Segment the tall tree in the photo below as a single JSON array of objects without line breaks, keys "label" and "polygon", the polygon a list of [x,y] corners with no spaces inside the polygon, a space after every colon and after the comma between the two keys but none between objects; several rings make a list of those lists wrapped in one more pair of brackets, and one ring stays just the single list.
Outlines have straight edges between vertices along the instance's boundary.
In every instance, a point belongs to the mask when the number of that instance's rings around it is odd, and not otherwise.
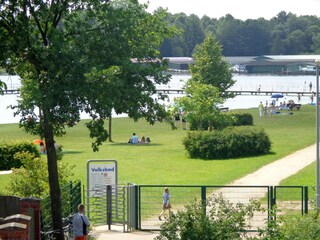
[{"label": "tall tree", "polygon": [[218,88],[208,84],[205,84],[189,80],[186,86],[185,91],[187,95],[175,100],[175,109],[173,110],[173,114],[177,114],[181,109],[183,112],[183,114],[187,121],[190,125],[190,130],[210,130],[217,129],[225,127],[227,122],[227,118],[225,114],[221,113],[219,106],[225,101],[221,98],[220,93]]},{"label": "tall tree", "polygon": [[137,0],[112,1],[86,0],[82,1],[74,0],[30,1],[3,0],[0,6],[0,64],[15,71],[22,78],[21,99],[16,107],[16,114],[21,116],[20,125],[28,132],[44,137],[46,144],[53,227],[56,239],[64,239],[62,226],[60,188],[58,180],[57,157],[54,146],[54,137],[64,135],[66,127],[72,127],[79,121],[81,112],[89,113],[93,120],[86,124],[90,132],[90,137],[95,138],[92,144],[93,150],[98,150],[98,146],[107,139],[108,133],[104,127],[104,121],[109,115],[113,108],[116,113],[126,113],[135,120],[143,116],[151,123],[164,118],[165,112],[162,106],[154,102],[151,96],[155,91],[155,83],[165,83],[169,80],[167,76],[163,76],[162,72],[168,64],[161,59],[158,49],[163,39],[171,37],[172,31],[163,20],[165,14],[162,10],[150,15],[145,10],[145,6],[139,5]]},{"label": "tall tree", "polygon": [[222,49],[219,43],[212,37],[208,36],[202,44],[196,46],[193,56],[194,60],[194,65],[190,66],[191,75],[192,75],[191,79],[196,82],[211,85],[218,88],[221,97],[226,99],[232,96],[225,91],[232,86],[235,82],[232,78],[232,74],[230,70],[229,71],[230,65],[223,57],[222,54]]}]

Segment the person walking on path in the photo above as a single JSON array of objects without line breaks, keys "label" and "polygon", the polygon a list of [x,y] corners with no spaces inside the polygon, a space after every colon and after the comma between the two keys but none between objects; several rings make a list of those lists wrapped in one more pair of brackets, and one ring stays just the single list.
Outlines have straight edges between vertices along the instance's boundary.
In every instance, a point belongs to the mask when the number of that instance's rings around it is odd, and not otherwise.
[{"label": "person walking on path", "polygon": [[168,210],[169,215],[169,219],[171,215],[171,209],[170,211],[171,207],[170,200],[169,188],[167,187],[164,188],[163,199],[162,211],[159,216],[160,217],[158,217],[161,222],[162,220],[161,216],[162,217],[166,210]]},{"label": "person walking on path", "polygon": [[73,230],[75,238],[75,240],[87,240],[88,232],[88,228],[90,225],[90,223],[88,219],[84,214],[85,210],[85,206],[82,204],[81,203],[78,207],[78,213],[73,216],[72,225],[73,223]]}]

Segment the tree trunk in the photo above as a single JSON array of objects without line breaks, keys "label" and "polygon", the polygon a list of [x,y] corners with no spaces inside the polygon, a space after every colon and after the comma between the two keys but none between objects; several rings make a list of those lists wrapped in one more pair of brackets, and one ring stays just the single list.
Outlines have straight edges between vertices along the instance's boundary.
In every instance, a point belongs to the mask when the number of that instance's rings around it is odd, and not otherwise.
[{"label": "tree trunk", "polygon": [[108,135],[109,133],[108,138],[109,142],[113,142],[112,137],[112,114],[111,112],[108,119],[109,119],[108,123],[109,121],[109,130]]},{"label": "tree trunk", "polygon": [[46,146],[47,154],[47,158],[49,178],[50,193],[51,205],[52,218],[54,234],[55,239],[60,240],[64,240],[64,236],[62,218],[62,211],[61,194],[58,176],[57,158],[56,153],[54,146],[54,139],[53,126],[49,122],[46,116],[45,112],[43,113],[44,121],[44,131]]}]

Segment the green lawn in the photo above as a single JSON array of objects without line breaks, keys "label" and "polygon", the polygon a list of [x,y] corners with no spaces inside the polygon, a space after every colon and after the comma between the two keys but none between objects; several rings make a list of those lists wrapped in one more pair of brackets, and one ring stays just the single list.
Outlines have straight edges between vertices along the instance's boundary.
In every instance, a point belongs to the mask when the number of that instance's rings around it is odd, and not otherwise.
[{"label": "green lawn", "polygon": [[[156,184],[190,184],[219,185],[226,184],[251,172],[266,164],[281,158],[299,149],[309,146],[315,142],[315,106],[303,106],[300,111],[293,111],[294,115],[288,115],[286,110],[283,115],[278,115],[271,119],[259,118],[257,109],[240,110],[236,112],[248,112],[253,114],[255,125],[263,127],[270,137],[272,144],[271,154],[256,157],[209,161],[189,158],[181,143],[182,138],[186,135],[186,131],[180,130],[171,130],[170,126],[164,123],[158,123],[150,125],[143,121],[134,122],[127,118],[119,118],[113,119],[113,143],[107,143],[100,147],[100,152],[91,152],[91,141],[87,130],[84,126],[85,121],[81,121],[76,127],[69,129],[64,137],[56,139],[57,143],[61,144],[65,153],[63,160],[75,166],[73,169],[74,179],[78,179],[85,183],[86,177],[86,162],[90,159],[114,159],[118,161],[119,171],[119,183]],[[27,135],[15,124],[0,125],[0,132],[1,140],[5,142],[20,139],[31,141],[37,137]],[[141,139],[142,135],[151,137],[152,144],[148,145],[131,145],[126,143],[134,131]],[[0,192],[8,182],[9,175],[0,176],[1,185]]]}]

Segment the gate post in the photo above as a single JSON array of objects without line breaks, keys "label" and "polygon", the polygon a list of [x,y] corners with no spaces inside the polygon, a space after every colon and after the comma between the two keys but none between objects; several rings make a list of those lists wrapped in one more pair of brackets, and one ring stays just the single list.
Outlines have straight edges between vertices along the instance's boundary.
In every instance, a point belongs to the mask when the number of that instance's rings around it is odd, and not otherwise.
[{"label": "gate post", "polygon": [[107,185],[107,220],[108,230],[111,230],[112,218],[112,187],[111,185]]},{"label": "gate post", "polygon": [[134,229],[137,230],[139,229],[139,196],[138,192],[139,194],[139,189],[137,185],[134,185],[133,191],[134,193],[134,203],[135,207],[134,212],[135,210],[134,219]]},{"label": "gate post", "polygon": [[269,206],[268,213],[268,219],[271,220],[272,220],[272,216],[271,218],[270,213],[272,212],[273,208],[276,203],[275,195],[276,195],[274,191],[274,187],[273,186],[269,186],[268,188],[269,196],[269,202],[268,206],[269,204],[268,208]]},{"label": "gate post", "polygon": [[305,186],[303,187],[304,191],[304,214],[308,214],[308,200],[309,202],[308,193],[308,186]]},{"label": "gate post", "polygon": [[201,200],[204,213],[206,213],[206,188],[205,186],[201,186]]}]

